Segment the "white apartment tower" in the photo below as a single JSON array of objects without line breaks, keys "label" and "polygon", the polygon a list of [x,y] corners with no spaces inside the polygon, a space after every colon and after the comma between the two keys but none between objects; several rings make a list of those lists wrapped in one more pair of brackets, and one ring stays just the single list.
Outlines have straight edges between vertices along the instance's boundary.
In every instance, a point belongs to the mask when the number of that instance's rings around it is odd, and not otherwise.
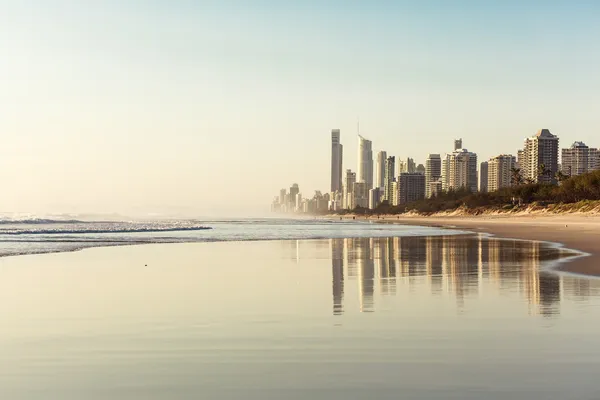
[{"label": "white apartment tower", "polygon": [[358,135],[358,161],[357,182],[365,182],[367,190],[373,189],[373,163],[372,142],[366,139],[360,135]]},{"label": "white apartment tower", "polygon": [[582,142],[574,142],[572,146],[569,148],[562,149],[562,172],[569,176],[575,176],[595,170],[599,168],[598,161],[598,149],[590,148]]},{"label": "white apartment tower", "polygon": [[[558,154],[559,138],[551,133],[548,129],[542,129],[533,136],[525,139],[525,146],[523,152],[523,161],[520,166],[524,178],[529,179],[537,183],[555,183],[555,175],[558,170]],[[540,165],[544,165],[547,173],[541,174]]]},{"label": "white apartment tower", "polygon": [[507,187],[512,185],[512,169],[517,167],[516,157],[510,155],[499,155],[488,160],[488,190],[491,192],[496,191],[502,188]]},{"label": "white apartment tower", "polygon": [[459,149],[450,154],[447,154],[442,163],[442,187],[445,192],[451,189],[458,190],[456,189],[466,188],[473,192],[477,192],[478,188],[477,163],[477,155],[465,149]]},{"label": "white apartment tower", "polygon": [[375,188],[383,189],[385,186],[385,170],[387,158],[387,153],[384,151],[380,151],[377,155],[376,169],[375,180]]},{"label": "white apartment tower", "polygon": [[331,162],[331,192],[342,192],[342,177],[343,151],[343,147],[341,143],[341,135],[339,129],[333,129],[331,132],[332,149]]},{"label": "white apartment tower", "polygon": [[380,188],[374,188],[370,190],[369,191],[369,209],[376,209],[380,204]]},{"label": "white apartment tower", "polygon": [[432,195],[432,187],[431,183],[437,181],[441,178],[442,174],[442,165],[441,156],[438,154],[430,154],[426,161],[425,169],[426,191],[426,198],[430,198]]}]

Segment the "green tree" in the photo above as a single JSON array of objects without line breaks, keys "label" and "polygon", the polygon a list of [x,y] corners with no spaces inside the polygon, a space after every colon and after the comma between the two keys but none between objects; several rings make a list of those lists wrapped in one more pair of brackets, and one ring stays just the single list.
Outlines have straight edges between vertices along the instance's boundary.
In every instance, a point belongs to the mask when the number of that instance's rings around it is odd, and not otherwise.
[{"label": "green tree", "polygon": [[537,172],[538,178],[545,177],[543,176],[547,176],[552,172],[544,165],[546,164],[542,163],[538,166],[538,170]]},{"label": "green tree", "polygon": [[557,171],[555,175],[556,180],[560,183],[561,183],[568,179],[569,177],[569,176],[565,174],[561,171]]},{"label": "green tree", "polygon": [[522,185],[523,183],[523,178],[521,173],[521,169],[513,167],[512,169],[511,167],[511,179],[512,185],[517,186]]}]

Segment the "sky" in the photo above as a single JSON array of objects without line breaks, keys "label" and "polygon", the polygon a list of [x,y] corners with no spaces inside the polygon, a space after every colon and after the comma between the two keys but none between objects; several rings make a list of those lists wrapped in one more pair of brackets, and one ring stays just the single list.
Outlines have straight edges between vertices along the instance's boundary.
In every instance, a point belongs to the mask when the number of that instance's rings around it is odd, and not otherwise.
[{"label": "sky", "polygon": [[0,0],[0,212],[63,213],[101,213],[220,216],[266,213],[278,189],[298,183],[305,197],[330,188],[330,130],[341,128],[345,168],[357,169],[357,120],[362,135],[373,141],[373,150],[424,163],[427,154],[451,152],[454,138],[463,138],[464,147],[479,154],[480,161],[501,153],[516,153],[524,138],[545,127],[560,137],[562,148],[579,139],[592,147],[600,147],[600,3],[592,1],[340,1],[239,1],[148,0],[144,1]]}]

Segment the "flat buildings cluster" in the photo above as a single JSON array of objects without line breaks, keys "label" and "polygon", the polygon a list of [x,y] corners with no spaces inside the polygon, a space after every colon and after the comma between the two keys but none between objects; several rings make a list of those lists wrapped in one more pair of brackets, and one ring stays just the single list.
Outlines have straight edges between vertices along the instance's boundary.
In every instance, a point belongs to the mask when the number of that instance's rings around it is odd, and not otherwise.
[{"label": "flat buildings cluster", "polygon": [[316,190],[312,198],[303,197],[298,184],[294,183],[289,189],[285,188],[281,189],[279,195],[272,200],[271,211],[275,212],[290,213],[304,213],[311,214],[327,212],[329,208],[330,194],[317,191]]},{"label": "flat buildings cluster", "polygon": [[523,147],[517,151],[517,156],[510,154],[500,154],[478,164],[477,154],[464,148],[462,139],[455,139],[452,150],[445,154],[429,154],[424,164],[417,164],[413,158],[399,159],[383,150],[373,156],[373,142],[358,134],[358,159],[356,172],[349,168],[344,169],[341,131],[335,128],[331,133],[331,173],[330,192],[323,194],[317,190],[312,198],[303,198],[296,184],[288,189],[283,189],[273,201],[272,210],[283,212],[316,213],[364,208],[375,209],[383,203],[394,207],[436,196],[440,193],[455,190],[491,192],[510,186],[526,183],[555,183],[562,178],[573,176],[600,169],[600,151],[595,148],[590,148],[582,142],[576,142],[569,148],[562,149],[562,164],[559,163],[559,138],[547,129],[541,129],[534,135],[525,139]]}]

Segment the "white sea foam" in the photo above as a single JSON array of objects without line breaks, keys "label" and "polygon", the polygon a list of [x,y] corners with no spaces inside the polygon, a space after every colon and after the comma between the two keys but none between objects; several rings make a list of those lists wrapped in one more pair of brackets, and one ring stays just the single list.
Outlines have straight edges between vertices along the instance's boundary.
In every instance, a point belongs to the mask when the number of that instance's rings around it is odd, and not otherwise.
[{"label": "white sea foam", "polygon": [[436,228],[358,221],[344,221],[301,219],[251,219],[140,221],[84,221],[70,218],[66,219],[28,217],[19,219],[4,219],[0,221],[0,256],[69,251],[92,247],[152,243],[210,242],[221,241],[290,240],[373,237],[432,236],[456,234],[463,232]]}]

